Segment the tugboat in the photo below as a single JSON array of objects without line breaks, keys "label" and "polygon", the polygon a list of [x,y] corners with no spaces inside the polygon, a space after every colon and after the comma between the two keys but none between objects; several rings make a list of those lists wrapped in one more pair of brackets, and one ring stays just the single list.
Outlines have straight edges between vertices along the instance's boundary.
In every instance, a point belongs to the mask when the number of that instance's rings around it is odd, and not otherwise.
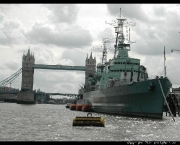
[{"label": "tugboat", "polygon": [[[82,89],[82,100],[78,100],[77,103],[82,102],[88,102],[87,104],[91,106],[91,109],[95,112],[122,115],[127,116],[131,116],[162,119],[163,115],[163,107],[165,99],[170,92],[170,89],[172,85],[168,78],[163,76],[149,79],[146,67],[140,64],[140,59],[136,58],[132,58],[128,56],[128,51],[130,51],[130,43],[131,45],[130,36],[130,29],[131,23],[126,22],[126,19],[121,18],[121,9],[120,12],[120,18],[118,18],[115,24],[116,41],[114,47],[114,57],[107,62],[107,50],[105,44],[104,47],[102,61],[102,63],[97,64],[97,70],[96,67],[96,58],[92,56],[92,51],[89,59],[87,55],[85,62],[86,67],[85,76],[85,83]],[[124,27],[127,28],[125,32]],[[128,31],[125,36],[124,33]],[[128,35],[127,39],[124,37]]]}]

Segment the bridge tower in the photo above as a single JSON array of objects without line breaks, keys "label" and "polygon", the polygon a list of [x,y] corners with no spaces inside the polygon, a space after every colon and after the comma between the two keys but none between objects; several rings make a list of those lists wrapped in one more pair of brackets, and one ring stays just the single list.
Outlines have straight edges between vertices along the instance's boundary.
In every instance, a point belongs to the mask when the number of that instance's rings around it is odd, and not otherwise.
[{"label": "bridge tower", "polygon": [[88,85],[88,80],[90,77],[94,77],[96,72],[96,58],[94,57],[93,59],[92,55],[92,51],[89,59],[87,54],[87,57],[85,61],[85,68],[86,66],[85,75],[85,85],[86,89],[84,90],[88,91],[89,90]]},{"label": "bridge tower", "polygon": [[33,87],[34,73],[34,68],[32,66],[34,65],[35,61],[34,55],[31,52],[30,54],[30,49],[28,49],[27,55],[23,54],[22,61],[22,75],[21,90],[18,94],[17,99],[17,103],[27,104],[31,104],[35,102],[34,97]]}]

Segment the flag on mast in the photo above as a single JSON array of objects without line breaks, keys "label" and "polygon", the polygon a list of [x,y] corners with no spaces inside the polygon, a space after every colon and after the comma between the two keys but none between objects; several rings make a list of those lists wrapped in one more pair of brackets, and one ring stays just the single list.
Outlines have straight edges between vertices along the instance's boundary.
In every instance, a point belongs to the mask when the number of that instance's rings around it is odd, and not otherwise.
[{"label": "flag on mast", "polygon": [[165,78],[166,76],[166,69],[165,62],[166,58],[165,53],[165,45],[164,48],[164,66]]},{"label": "flag on mast", "polygon": [[165,53],[165,45],[164,48],[164,60],[166,60]]}]

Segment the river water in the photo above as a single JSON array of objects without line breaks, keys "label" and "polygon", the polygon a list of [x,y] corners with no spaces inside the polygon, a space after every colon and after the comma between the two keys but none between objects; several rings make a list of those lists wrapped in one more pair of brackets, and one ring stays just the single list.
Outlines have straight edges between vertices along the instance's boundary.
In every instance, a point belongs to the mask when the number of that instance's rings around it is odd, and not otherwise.
[{"label": "river water", "polygon": [[77,116],[87,116],[86,112],[77,111],[73,111],[65,107],[65,105],[45,104],[38,104],[30,105],[11,103],[0,103],[0,141],[125,141],[129,143],[133,141],[158,141],[161,143],[171,141],[174,145],[176,141],[180,141],[180,117],[174,117],[175,121],[170,117],[164,115],[163,120],[155,119],[136,118],[128,117],[124,117],[117,115],[111,115],[92,112],[92,116],[103,117],[105,121],[105,127],[95,127],[85,126],[87,127],[72,126],[73,119]]}]

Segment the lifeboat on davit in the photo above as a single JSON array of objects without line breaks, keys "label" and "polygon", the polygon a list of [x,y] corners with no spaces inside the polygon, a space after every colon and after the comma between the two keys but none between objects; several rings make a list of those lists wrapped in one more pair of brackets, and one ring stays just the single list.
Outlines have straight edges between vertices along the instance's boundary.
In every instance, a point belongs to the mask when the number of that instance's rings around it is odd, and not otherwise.
[{"label": "lifeboat on davit", "polygon": [[70,110],[76,110],[76,104],[71,104],[70,106]]},{"label": "lifeboat on davit", "polygon": [[82,108],[82,111],[87,112],[93,111],[92,110],[92,109],[90,105],[86,104],[84,104]]},{"label": "lifeboat on davit", "polygon": [[78,111],[82,111],[82,109],[83,105],[81,104],[76,104],[76,110]]}]

